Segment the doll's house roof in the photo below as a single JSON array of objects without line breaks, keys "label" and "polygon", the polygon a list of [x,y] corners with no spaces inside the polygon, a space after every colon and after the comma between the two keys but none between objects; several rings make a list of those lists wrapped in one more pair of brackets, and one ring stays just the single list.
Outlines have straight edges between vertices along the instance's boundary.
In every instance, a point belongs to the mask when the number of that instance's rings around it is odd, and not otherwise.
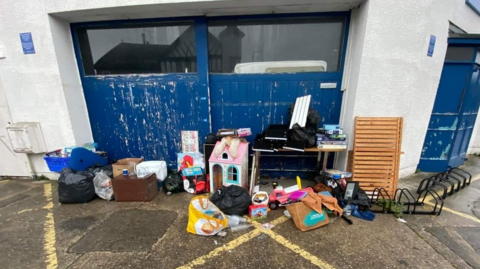
[{"label": "doll's house roof", "polygon": [[[245,154],[248,154],[248,143],[241,142],[238,146],[237,151],[237,157],[233,158],[230,154],[229,150],[229,146],[226,146],[224,151],[217,157],[216,158],[213,152],[212,152],[211,156],[210,154],[209,162],[213,162],[229,164],[234,164],[241,165]],[[228,155],[228,159],[223,159],[223,154],[225,151]],[[215,146],[215,148],[217,148],[221,142],[217,142]]]}]

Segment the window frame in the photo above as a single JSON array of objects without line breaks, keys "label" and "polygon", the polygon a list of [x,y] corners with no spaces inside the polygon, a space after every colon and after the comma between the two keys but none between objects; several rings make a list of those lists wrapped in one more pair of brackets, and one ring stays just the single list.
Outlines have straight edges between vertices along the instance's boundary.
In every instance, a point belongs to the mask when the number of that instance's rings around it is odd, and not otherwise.
[{"label": "window frame", "polygon": [[[337,16],[308,16],[263,16],[259,17],[255,16],[247,16],[225,17],[228,19],[222,19],[222,17],[209,18],[207,21],[207,45],[208,43],[209,27],[233,26],[256,26],[279,25],[296,25],[315,24],[338,22],[342,22],[341,34],[340,32],[341,37],[339,47],[340,51],[337,60],[337,66],[336,70],[332,71],[327,70],[323,71],[295,72],[262,73],[253,73],[213,72],[209,71],[210,74],[215,75],[227,74],[228,75],[243,75],[280,74],[291,74],[314,73],[332,73],[339,72],[342,67],[343,53],[346,48],[344,48],[346,29],[347,17]],[[268,62],[276,62],[276,60],[266,60],[257,62],[257,63]],[[288,59],[282,61],[296,61],[294,60]],[[313,61],[322,61],[324,60],[314,59]],[[209,66],[211,59],[209,52]],[[221,23],[227,23],[224,25]]]},{"label": "window frame", "polygon": [[[208,71],[210,76],[222,77],[223,76],[238,76],[242,77],[259,76],[269,77],[288,76],[303,75],[309,78],[318,74],[329,74],[338,73],[343,74],[345,63],[348,42],[350,21],[350,11],[341,11],[337,12],[308,13],[280,14],[271,14],[249,15],[227,16],[206,17],[206,24],[207,36],[208,34],[208,26],[210,22],[230,20],[251,20],[272,19],[279,18],[277,19],[312,18],[317,18],[326,17],[343,18],[344,21],[342,35],[340,56],[337,71],[313,72],[282,73],[248,73],[244,74],[228,73],[215,73]],[[208,39],[207,41],[207,49],[208,47]],[[209,59],[207,56],[207,62]]]},{"label": "window frame", "polygon": [[[195,74],[199,71],[197,66],[196,72],[190,72],[186,73],[182,72],[176,72],[154,73],[150,72],[134,73],[124,73],[102,74],[87,74],[86,69],[86,63],[94,69],[95,64],[91,58],[92,56],[92,49],[88,37],[88,30],[102,30],[125,29],[136,29],[145,28],[164,27],[185,26],[189,26],[193,27],[195,35],[195,65],[198,66],[196,21],[191,19],[185,19],[181,20],[172,20],[150,21],[136,20],[131,22],[127,21],[119,23],[100,23],[72,24],[72,35],[77,56],[81,58],[81,63],[78,63],[79,69],[85,77],[106,76],[121,76],[153,74],[165,75],[186,74]],[[88,44],[82,44],[80,37],[80,35],[85,35],[87,39]],[[84,57],[84,53],[89,53],[89,58],[88,59]],[[82,46],[85,46],[85,51],[82,50]]]},{"label": "window frame", "polygon": [[[215,20],[231,20],[254,19],[289,18],[322,17],[344,17],[343,38],[341,48],[342,50],[340,56],[339,67],[337,71],[316,73],[317,72],[299,73],[259,74],[234,74],[241,76],[253,76],[277,77],[283,75],[289,76],[301,74],[311,77],[310,74],[329,74],[336,73],[343,74],[345,63],[350,24],[350,11],[340,11],[338,12],[326,12],[298,13],[249,15],[229,16],[220,16],[214,17],[198,16],[165,18],[143,19],[119,20],[101,21],[74,23],[69,24],[72,37],[74,51],[77,61],[77,65],[81,78],[132,76],[152,75],[153,76],[185,76],[190,77],[195,76],[199,76],[204,80],[209,76],[229,76],[229,73],[210,73],[208,65],[209,61],[208,56],[208,41],[207,39],[208,33],[207,22]],[[197,64],[197,73],[145,73],[123,74],[99,75],[86,75],[83,66],[83,60],[81,56],[77,34],[77,28],[81,27],[110,28],[121,28],[127,25],[154,23],[167,23],[184,22],[187,21],[193,21],[195,29]]]},{"label": "window frame", "polygon": [[[239,170],[237,166],[235,165],[228,165],[226,171],[226,179],[227,183],[238,184],[239,184]],[[232,180],[229,179],[230,173],[232,176]],[[231,167],[233,170],[232,172],[228,171],[230,170]],[[236,176],[236,180],[233,180],[234,176]]]},{"label": "window frame", "polygon": [[453,39],[449,39],[447,50],[448,50],[449,47],[464,48],[473,48],[474,50],[471,59],[465,60],[448,60],[446,59],[447,55],[446,53],[445,56],[444,62],[447,63],[457,63],[461,64],[468,63],[475,63],[477,53],[480,52],[480,45],[479,43],[479,47],[471,46],[473,45],[468,45],[468,43],[463,43],[462,40],[456,41],[458,40]]}]

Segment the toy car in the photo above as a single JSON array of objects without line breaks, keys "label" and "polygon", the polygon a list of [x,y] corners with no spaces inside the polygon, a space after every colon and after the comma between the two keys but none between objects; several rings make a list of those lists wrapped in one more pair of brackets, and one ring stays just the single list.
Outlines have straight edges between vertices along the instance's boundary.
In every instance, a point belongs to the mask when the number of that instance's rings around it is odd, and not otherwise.
[{"label": "toy car", "polygon": [[[270,209],[273,210],[277,209],[281,204],[284,204],[288,202],[288,199],[293,192],[298,191],[298,189],[297,185],[284,189],[282,188],[277,188],[273,190],[273,191],[269,196],[269,202],[268,204]],[[309,187],[305,188],[300,191],[313,191],[313,189]],[[297,188],[292,188],[292,187],[296,187]]]}]

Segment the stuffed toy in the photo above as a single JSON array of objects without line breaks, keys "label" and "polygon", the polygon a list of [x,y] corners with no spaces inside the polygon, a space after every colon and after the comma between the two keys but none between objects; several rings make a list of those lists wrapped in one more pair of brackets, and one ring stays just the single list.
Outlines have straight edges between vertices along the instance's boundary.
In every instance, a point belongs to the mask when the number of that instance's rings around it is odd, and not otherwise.
[{"label": "stuffed toy", "polygon": [[214,152],[214,156],[218,158],[219,155],[223,152],[227,145],[229,148],[229,152],[232,157],[235,158],[238,156],[238,151],[237,153],[238,145],[239,145],[241,141],[240,139],[236,137],[232,137],[228,136],[229,137],[223,137],[219,146],[215,147]]}]

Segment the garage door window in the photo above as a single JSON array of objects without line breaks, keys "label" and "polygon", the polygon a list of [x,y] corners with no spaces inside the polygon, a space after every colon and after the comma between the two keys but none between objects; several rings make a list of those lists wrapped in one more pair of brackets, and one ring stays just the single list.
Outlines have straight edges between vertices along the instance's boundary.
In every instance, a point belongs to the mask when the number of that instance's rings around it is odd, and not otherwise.
[{"label": "garage door window", "polygon": [[217,73],[287,73],[310,72],[334,72],[339,70],[344,34],[344,17],[334,18],[295,18],[242,20],[212,21],[208,23],[209,61],[210,72]]},{"label": "garage door window", "polygon": [[136,24],[124,26],[117,28],[76,28],[77,36],[79,43],[85,75],[128,74],[151,73],[191,73],[197,71],[197,65],[195,41],[195,30],[193,22],[150,24]]}]

